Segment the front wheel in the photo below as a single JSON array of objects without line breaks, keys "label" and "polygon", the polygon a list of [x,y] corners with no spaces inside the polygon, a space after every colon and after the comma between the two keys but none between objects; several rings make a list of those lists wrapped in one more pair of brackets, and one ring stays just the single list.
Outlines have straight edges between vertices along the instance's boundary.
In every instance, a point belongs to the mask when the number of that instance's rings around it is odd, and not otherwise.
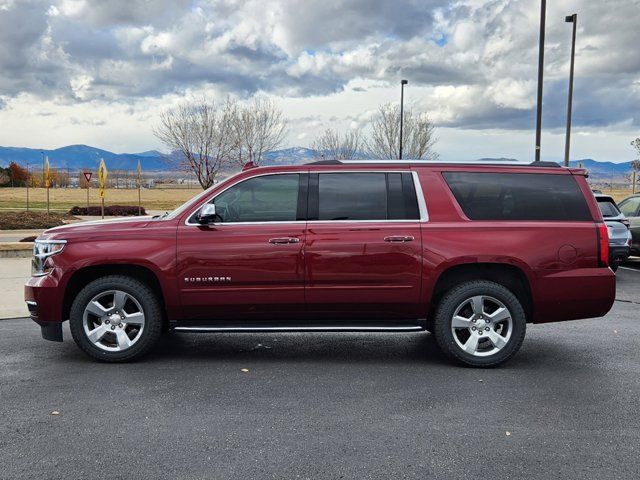
[{"label": "front wheel", "polygon": [[515,295],[502,285],[490,281],[478,280],[463,283],[453,288],[446,293],[438,305],[434,321],[436,341],[444,353],[466,365],[477,367],[487,367],[499,365],[513,356],[519,349],[524,339],[526,328],[526,317],[521,304]]},{"label": "front wheel", "polygon": [[95,359],[107,362],[120,362],[132,360],[142,355],[154,346],[162,331],[162,310],[156,294],[146,285],[135,278],[119,275],[111,275],[94,280],[84,287],[73,301],[70,313],[70,329],[75,342],[84,352]]}]

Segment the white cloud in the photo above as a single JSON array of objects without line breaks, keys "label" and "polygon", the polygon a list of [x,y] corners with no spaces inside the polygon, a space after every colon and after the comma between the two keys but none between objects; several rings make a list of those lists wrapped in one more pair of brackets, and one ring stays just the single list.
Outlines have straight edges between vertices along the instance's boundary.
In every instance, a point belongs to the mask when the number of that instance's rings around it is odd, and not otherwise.
[{"label": "white cloud", "polygon": [[[0,144],[47,146],[40,141],[107,144],[158,147],[149,129],[159,110],[189,95],[208,94],[219,100],[230,94],[245,99],[260,93],[276,98],[291,121],[290,143],[312,141],[323,128],[365,128],[378,104],[398,100],[398,79],[408,77],[407,101],[417,109],[426,110],[444,132],[439,145],[443,158],[456,155],[456,147],[447,140],[459,134],[490,139],[488,148],[507,156],[502,147],[517,151],[512,139],[522,140],[522,152],[530,150],[535,105],[539,3],[526,0],[349,0],[298,1],[294,0],[117,0],[99,3],[82,0],[0,0],[0,122]],[[605,155],[619,156],[618,139],[640,130],[640,57],[633,52],[640,39],[637,23],[640,0],[611,0],[603,3],[560,0],[548,4],[544,132],[554,138],[564,125],[570,29],[563,16],[575,12],[579,13],[574,120],[578,153],[581,142]],[[28,118],[32,111],[48,111],[51,115]]]}]

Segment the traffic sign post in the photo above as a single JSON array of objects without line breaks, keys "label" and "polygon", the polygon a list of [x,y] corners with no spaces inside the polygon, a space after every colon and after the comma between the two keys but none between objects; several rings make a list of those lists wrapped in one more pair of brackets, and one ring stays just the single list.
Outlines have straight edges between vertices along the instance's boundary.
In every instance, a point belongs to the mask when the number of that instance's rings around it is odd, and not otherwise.
[{"label": "traffic sign post", "polygon": [[138,216],[141,216],[141,188],[142,172],[141,165],[140,161],[138,161],[137,170],[137,176],[138,198]]},{"label": "traffic sign post", "polygon": [[51,176],[50,167],[48,156],[45,156],[45,161],[43,171],[43,182],[46,189],[47,211],[47,221],[49,221],[50,213],[50,199],[49,192]]},{"label": "traffic sign post", "polygon": [[108,173],[104,160],[105,159],[101,159],[98,170],[99,187],[100,187],[99,193],[101,198],[101,207],[102,219],[104,219],[104,200],[105,192],[106,180]]},{"label": "traffic sign post", "polygon": [[92,172],[88,171],[83,171],[83,175],[87,183],[87,216],[89,213],[89,205],[90,207],[89,198],[89,193],[90,183],[92,175]]}]

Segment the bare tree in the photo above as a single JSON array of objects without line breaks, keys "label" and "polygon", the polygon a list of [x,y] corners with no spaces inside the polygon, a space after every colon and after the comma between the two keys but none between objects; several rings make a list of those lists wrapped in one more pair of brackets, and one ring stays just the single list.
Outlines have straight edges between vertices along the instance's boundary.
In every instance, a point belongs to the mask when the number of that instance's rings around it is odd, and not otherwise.
[{"label": "bare tree", "polygon": [[640,137],[638,137],[631,142],[631,146],[636,150],[638,158],[639,161],[640,159]]},{"label": "bare tree", "polygon": [[[191,101],[166,111],[161,115],[159,124],[153,130],[156,137],[173,152],[178,152],[177,163],[188,171],[193,171],[201,186],[205,189],[213,185],[220,168],[229,161],[234,148],[233,124],[232,120],[236,110],[236,105],[234,101],[228,99],[223,105],[204,98],[196,101]],[[175,154],[170,156],[175,159]]]},{"label": "bare tree", "polygon": [[[366,141],[368,154],[373,158],[390,159],[399,159],[400,119],[400,110],[398,105],[386,104],[380,106],[377,114],[372,121],[370,138]],[[405,109],[403,127],[403,157],[409,159],[437,160],[439,157],[434,148],[437,139],[435,135],[435,128],[426,113],[415,113],[410,109]]]},{"label": "bare tree", "polygon": [[312,143],[312,149],[316,151],[317,156],[321,158],[343,160],[350,160],[357,157],[364,147],[362,135],[359,130],[349,130],[341,136],[338,132],[332,129],[327,129],[323,134]]},{"label": "bare tree", "polygon": [[232,116],[233,122],[234,144],[234,157],[237,164],[241,166],[248,162],[258,165],[263,161],[264,154],[275,149],[282,144],[286,130],[286,122],[282,112],[275,103],[265,98],[258,98],[248,105],[235,108]]}]

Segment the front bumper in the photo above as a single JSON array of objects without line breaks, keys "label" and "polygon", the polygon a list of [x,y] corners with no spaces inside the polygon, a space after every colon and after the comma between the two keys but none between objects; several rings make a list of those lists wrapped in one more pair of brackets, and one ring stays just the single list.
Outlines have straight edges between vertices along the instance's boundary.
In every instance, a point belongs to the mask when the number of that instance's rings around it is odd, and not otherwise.
[{"label": "front bumper", "polygon": [[62,341],[62,320],[61,315],[64,289],[60,286],[58,278],[53,271],[53,274],[40,277],[31,277],[24,286],[24,294],[31,319],[37,323],[41,328],[41,332],[44,339],[54,341]]}]

